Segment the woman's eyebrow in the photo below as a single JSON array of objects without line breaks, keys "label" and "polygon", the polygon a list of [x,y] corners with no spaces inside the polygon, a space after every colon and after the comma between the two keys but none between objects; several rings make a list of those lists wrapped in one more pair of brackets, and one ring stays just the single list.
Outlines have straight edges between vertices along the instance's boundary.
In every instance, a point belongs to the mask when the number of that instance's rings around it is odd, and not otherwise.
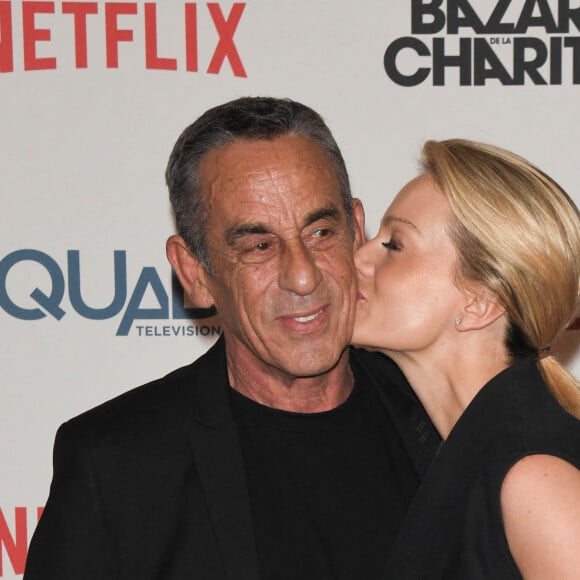
[{"label": "woman's eyebrow", "polygon": [[417,231],[419,231],[419,229],[409,220],[405,218],[400,217],[391,215],[386,215],[382,220],[382,225],[385,226],[389,225],[390,223],[395,222],[403,223],[410,226]]}]

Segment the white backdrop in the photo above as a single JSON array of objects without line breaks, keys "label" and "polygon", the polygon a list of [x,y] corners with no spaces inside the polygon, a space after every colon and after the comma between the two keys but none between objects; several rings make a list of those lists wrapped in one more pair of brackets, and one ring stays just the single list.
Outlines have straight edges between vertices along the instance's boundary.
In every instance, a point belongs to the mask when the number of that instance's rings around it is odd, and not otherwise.
[{"label": "white backdrop", "polygon": [[[71,416],[196,358],[216,339],[217,320],[180,318],[163,244],[173,228],[163,175],[168,155],[180,131],[208,107],[242,95],[288,96],[314,107],[324,116],[344,152],[355,193],[366,204],[368,233],[375,233],[381,214],[399,188],[415,174],[421,142],[429,138],[465,137],[491,142],[523,154],[553,176],[579,204],[580,166],[577,159],[580,70],[580,0],[494,0],[446,1],[248,0],[244,2],[104,2],[0,1],[0,329],[0,469],[0,579],[21,577],[29,538],[49,489],[53,437],[59,424]],[[579,330],[567,330],[558,348],[570,368],[580,376]]]}]

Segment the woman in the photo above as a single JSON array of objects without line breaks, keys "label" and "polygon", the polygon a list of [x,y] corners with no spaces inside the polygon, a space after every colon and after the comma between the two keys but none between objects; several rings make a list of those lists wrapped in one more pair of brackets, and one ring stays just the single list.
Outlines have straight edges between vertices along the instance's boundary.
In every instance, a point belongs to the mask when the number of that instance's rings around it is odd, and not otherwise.
[{"label": "woman", "polygon": [[461,140],[426,143],[423,152],[423,173],[402,189],[384,216],[378,235],[359,250],[355,260],[361,283],[353,343],[385,352],[401,367],[444,440],[407,517],[388,562],[386,577],[400,579],[434,579],[580,578],[580,420],[580,392],[576,380],[549,354],[550,345],[572,318],[578,305],[580,273],[580,216],[572,201],[550,178],[518,156],[492,146]]}]

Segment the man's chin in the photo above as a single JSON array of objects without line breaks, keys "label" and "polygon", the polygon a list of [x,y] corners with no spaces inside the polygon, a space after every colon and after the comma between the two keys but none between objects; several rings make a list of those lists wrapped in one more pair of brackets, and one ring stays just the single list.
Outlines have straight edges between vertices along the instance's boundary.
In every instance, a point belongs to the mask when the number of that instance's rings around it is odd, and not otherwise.
[{"label": "man's chin", "polygon": [[297,378],[313,378],[320,377],[329,373],[336,369],[340,363],[348,362],[348,356],[347,345],[341,349],[338,346],[336,349],[322,348],[309,350],[305,352],[296,353],[286,366],[288,374]]}]

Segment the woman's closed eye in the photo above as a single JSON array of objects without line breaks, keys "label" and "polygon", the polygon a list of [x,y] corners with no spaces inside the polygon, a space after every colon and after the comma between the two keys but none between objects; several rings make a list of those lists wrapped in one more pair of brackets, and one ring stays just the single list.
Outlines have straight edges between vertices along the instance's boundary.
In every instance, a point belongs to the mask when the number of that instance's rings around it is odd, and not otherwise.
[{"label": "woman's closed eye", "polygon": [[384,247],[389,250],[395,251],[399,251],[401,250],[401,246],[399,242],[394,238],[392,238],[387,242],[382,242],[383,247]]}]

